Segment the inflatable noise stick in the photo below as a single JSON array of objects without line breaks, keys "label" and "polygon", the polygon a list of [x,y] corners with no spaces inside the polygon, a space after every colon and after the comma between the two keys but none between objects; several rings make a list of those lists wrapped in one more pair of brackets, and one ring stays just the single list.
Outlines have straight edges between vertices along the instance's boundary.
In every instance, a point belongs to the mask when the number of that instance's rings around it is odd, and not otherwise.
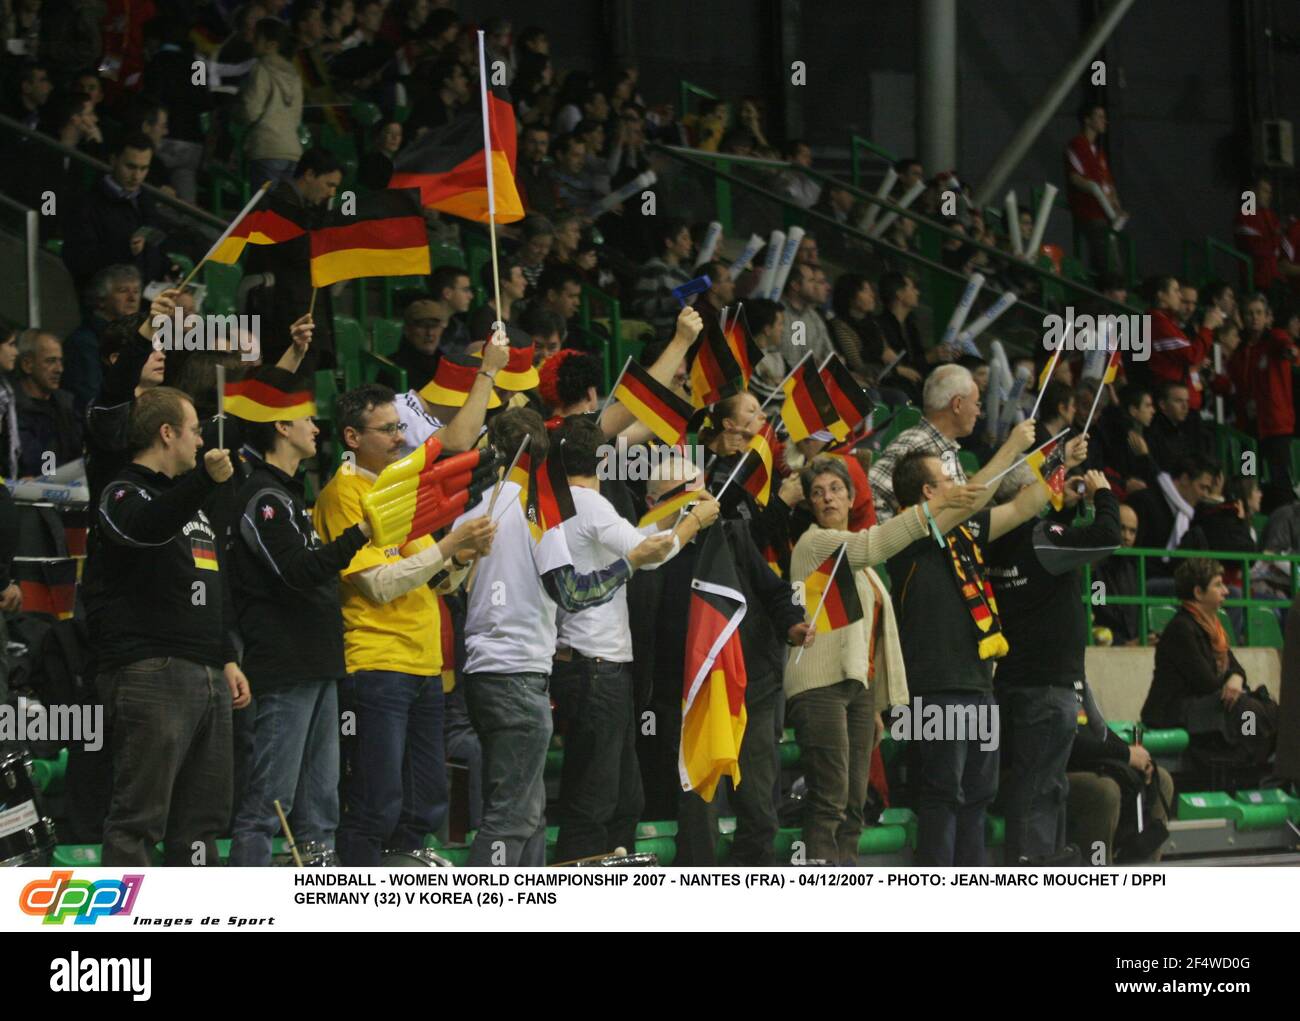
[{"label": "inflatable noise stick", "polygon": [[711,278],[705,275],[693,279],[673,289],[671,293],[679,302],[683,308],[689,303],[687,299],[704,292],[708,291],[712,284]]}]

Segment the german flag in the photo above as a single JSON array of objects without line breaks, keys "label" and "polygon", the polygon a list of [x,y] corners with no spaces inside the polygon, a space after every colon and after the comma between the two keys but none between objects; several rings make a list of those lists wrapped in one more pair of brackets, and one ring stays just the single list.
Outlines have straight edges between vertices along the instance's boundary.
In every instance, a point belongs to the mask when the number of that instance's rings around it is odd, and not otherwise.
[{"label": "german flag", "polygon": [[241,219],[230,234],[209,257],[209,261],[225,264],[233,264],[237,262],[247,244],[264,245],[278,244],[295,239],[306,233],[306,229],[294,218],[291,211],[282,206],[278,209],[263,205],[254,208]]},{"label": "german flag", "polygon": [[689,376],[691,383],[692,404],[697,409],[710,405],[744,388],[745,380],[740,366],[721,334],[721,330],[714,324],[713,328],[706,327],[697,338],[688,353]]},{"label": "german flag", "polygon": [[739,630],[748,604],[738,582],[735,565],[722,529],[712,528],[705,534],[692,581],[684,672],[679,771],[682,790],[692,790],[711,803],[722,776],[730,776],[734,785],[740,783],[739,752],[748,720],[744,700],[747,677]]},{"label": "german flag", "polygon": [[1100,385],[1112,384],[1115,380],[1122,361],[1122,353],[1118,348],[1110,354]]},{"label": "german flag", "polygon": [[1065,476],[1063,437],[1057,437],[1026,456],[1025,462],[1031,469],[1036,477],[1048,488],[1053,509],[1062,510]]},{"label": "german flag", "polygon": [[64,506],[60,508],[66,554],[71,557],[84,557],[86,552],[89,518],[89,511],[83,507]]},{"label": "german flag", "polygon": [[431,271],[427,233],[416,190],[389,190],[356,197],[355,214],[347,215],[338,210],[331,212],[325,225],[310,232],[311,277],[313,287],[325,287],[342,280],[370,277],[428,275]]},{"label": "german flag", "polygon": [[782,407],[781,414],[791,441],[796,443],[820,431],[829,430],[836,440],[843,441],[850,431],[848,425],[838,415],[812,359],[806,358],[783,385],[786,399]]},{"label": "german flag", "polygon": [[378,546],[400,545],[433,532],[454,520],[471,502],[480,486],[495,476],[492,455],[479,448],[439,459],[443,446],[434,434],[414,451],[385,468],[362,499],[363,510],[373,530],[372,543]]},{"label": "german flag", "polygon": [[700,497],[700,489],[691,481],[683,482],[666,493],[651,507],[638,523],[638,528],[644,528],[675,514]]},{"label": "german flag", "polygon": [[436,594],[439,613],[439,630],[442,668],[441,676],[444,695],[454,691],[456,679],[456,638],[453,618],[445,596]]},{"label": "german flag", "polygon": [[773,472],[773,445],[775,437],[771,424],[766,422],[756,435],[750,441],[733,476],[734,480],[761,505],[766,506],[770,498],[771,483]]},{"label": "german flag", "polygon": [[859,385],[838,355],[833,355],[820,372],[821,379],[832,405],[844,423],[852,429],[862,422],[872,412],[874,404],[863,388]]},{"label": "german flag", "polygon": [[191,550],[196,568],[203,570],[218,571],[219,567],[215,542],[197,535],[193,535],[190,540]]},{"label": "german flag", "polygon": [[755,367],[762,358],[762,352],[755,343],[749,330],[743,304],[740,304],[722,332],[726,344],[740,369],[742,378],[747,388]]},{"label": "german flag", "polygon": [[275,365],[258,369],[255,374],[236,382],[226,383],[224,390],[224,412],[248,421],[259,422],[292,421],[316,415],[317,410],[311,391],[303,388],[303,382],[287,371]]},{"label": "german flag", "polygon": [[62,620],[71,618],[74,614],[78,571],[77,559],[70,557],[14,557],[11,573],[22,592],[24,612],[43,614]]},{"label": "german flag", "polygon": [[545,532],[574,516],[576,512],[563,462],[562,443],[558,446],[552,445],[551,450],[539,466],[530,459],[528,484],[520,491],[520,502],[534,540],[539,542]]},{"label": "german flag", "polygon": [[664,443],[675,446],[685,434],[689,422],[695,410],[690,403],[679,397],[653,377],[644,367],[630,360],[611,396],[623,404]]},{"label": "german flag", "polygon": [[[398,156],[389,189],[419,188],[423,205],[479,222],[489,222],[482,106],[476,101],[472,107],[442,127],[431,130]],[[496,222],[513,223],[523,218],[524,210],[514,179],[516,160],[516,127],[513,107],[506,88],[490,85],[488,99],[492,147],[492,159]]]},{"label": "german flag", "polygon": [[817,633],[839,629],[864,618],[864,612],[857,591],[852,570],[845,555],[847,547],[842,544],[835,554],[831,555],[805,579],[805,603],[815,615],[812,622]]}]

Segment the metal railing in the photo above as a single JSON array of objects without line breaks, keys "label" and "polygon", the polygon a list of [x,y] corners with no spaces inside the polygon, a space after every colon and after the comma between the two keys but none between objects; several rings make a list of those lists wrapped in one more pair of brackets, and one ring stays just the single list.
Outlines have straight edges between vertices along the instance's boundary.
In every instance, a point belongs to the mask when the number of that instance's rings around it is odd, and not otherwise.
[{"label": "metal railing", "polygon": [[[1183,281],[1200,287],[1217,277],[1232,282],[1229,276],[1214,273],[1215,254],[1240,264],[1246,283],[1245,294],[1254,293],[1254,271],[1253,260],[1249,255],[1211,235],[1207,235],[1202,243],[1187,238],[1182,244],[1183,260]],[[1197,254],[1201,254],[1201,271],[1199,276],[1193,267]]]},{"label": "metal railing", "polygon": [[24,270],[23,283],[26,291],[27,311],[27,326],[38,329],[41,325],[39,269],[37,256],[40,244],[38,211],[30,208],[4,195],[0,195],[0,208],[14,215],[15,223],[21,221],[24,240]]},{"label": "metal railing", "polygon": [[[1137,594],[1125,596],[1104,593],[1104,603],[1094,605],[1092,587],[1093,570],[1085,566],[1082,599],[1089,617],[1088,644],[1095,644],[1092,633],[1093,605],[1118,606],[1135,606],[1139,608],[1139,645],[1146,646],[1152,629],[1149,625],[1149,611],[1155,607],[1180,607],[1181,601],[1174,595],[1147,595],[1148,559],[1208,559],[1223,563],[1238,563],[1241,567],[1241,596],[1225,599],[1224,606],[1244,608],[1243,630],[1238,644],[1251,646],[1257,636],[1250,609],[1265,609],[1270,612],[1287,607],[1300,591],[1299,555],[1192,550],[1176,550],[1141,548],[1119,548],[1111,556],[1137,557]],[[1290,599],[1252,598],[1250,564],[1260,562],[1289,564]]]},{"label": "metal railing", "polygon": [[863,150],[871,153],[891,166],[898,161],[899,157],[880,146],[870,140],[856,134],[851,134],[850,142],[851,180],[855,188],[862,188]]},{"label": "metal railing", "polygon": [[701,99],[718,100],[720,96],[698,85],[682,80],[680,84],[680,116],[684,117],[691,112],[690,103],[692,97]]}]

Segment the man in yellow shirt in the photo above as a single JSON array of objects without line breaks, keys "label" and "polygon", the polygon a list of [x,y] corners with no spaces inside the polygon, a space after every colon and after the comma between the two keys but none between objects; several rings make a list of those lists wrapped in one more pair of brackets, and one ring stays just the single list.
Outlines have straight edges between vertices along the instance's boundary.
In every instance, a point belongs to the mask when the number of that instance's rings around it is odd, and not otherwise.
[{"label": "man in yellow shirt", "polygon": [[[384,849],[423,848],[425,835],[438,829],[447,813],[448,798],[444,756],[442,662],[437,598],[429,582],[448,593],[460,584],[475,556],[488,553],[496,527],[484,515],[464,522],[437,543],[427,535],[398,548],[363,547],[342,572],[341,590],[347,675],[340,687],[344,740],[343,816],[335,844],[344,865],[378,866]],[[337,409],[340,434],[348,453],[342,468],[322,490],[313,514],[316,530],[327,543],[364,518],[362,499],[382,470],[400,456],[403,436],[392,389],[367,383],[339,397]]]}]

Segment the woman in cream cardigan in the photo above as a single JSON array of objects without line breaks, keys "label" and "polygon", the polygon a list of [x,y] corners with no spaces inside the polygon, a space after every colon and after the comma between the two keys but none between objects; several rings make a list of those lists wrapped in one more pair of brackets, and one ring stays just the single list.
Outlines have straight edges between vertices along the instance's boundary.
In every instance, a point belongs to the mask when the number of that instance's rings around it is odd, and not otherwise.
[{"label": "woman in cream cardigan", "polygon": [[[855,494],[848,471],[839,457],[820,457],[803,470],[800,478],[816,522],[798,540],[791,558],[791,580],[805,579],[844,543],[864,613],[863,620],[821,635],[796,664],[795,654],[788,656],[784,677],[787,711],[800,747],[807,791],[803,836],[808,858],[834,864],[856,864],[872,749],[883,730],[882,711],[889,705],[908,702],[906,675],[891,600],[871,565],[879,564],[927,534],[929,527],[923,506],[912,507],[884,524],[854,533],[846,529]],[[977,486],[955,487],[928,509],[943,533],[966,519],[993,492]]]}]

